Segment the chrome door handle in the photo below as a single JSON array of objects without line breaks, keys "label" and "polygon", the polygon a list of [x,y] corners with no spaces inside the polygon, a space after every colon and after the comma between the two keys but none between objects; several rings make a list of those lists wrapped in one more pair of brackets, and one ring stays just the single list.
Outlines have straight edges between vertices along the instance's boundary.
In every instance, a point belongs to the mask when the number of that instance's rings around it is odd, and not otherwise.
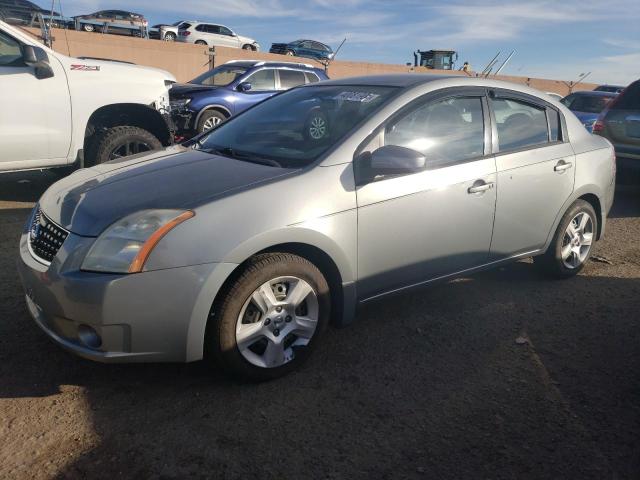
[{"label": "chrome door handle", "polygon": [[493,188],[494,185],[493,182],[489,182],[491,183],[476,184],[468,189],[468,193],[470,194],[481,193],[488,190]]},{"label": "chrome door handle", "polygon": [[572,168],[572,163],[561,160],[555,165],[554,170],[554,171],[558,172],[562,172],[571,168]]}]

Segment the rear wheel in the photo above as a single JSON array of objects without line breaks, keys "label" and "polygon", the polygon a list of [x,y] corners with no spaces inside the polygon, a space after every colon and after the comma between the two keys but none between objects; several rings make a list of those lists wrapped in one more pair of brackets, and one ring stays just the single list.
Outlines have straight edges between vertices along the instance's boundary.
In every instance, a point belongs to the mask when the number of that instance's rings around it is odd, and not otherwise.
[{"label": "rear wheel", "polygon": [[255,380],[267,380],[282,376],[297,368],[310,354],[327,326],[330,313],[330,296],[328,284],[319,269],[306,259],[289,253],[274,253],[257,256],[249,262],[246,268],[219,302],[213,308],[207,335],[206,346],[208,356],[229,372]]},{"label": "rear wheel", "polygon": [[308,140],[315,142],[318,142],[326,138],[329,134],[329,127],[327,117],[319,108],[310,113],[305,123],[304,132],[304,137]]},{"label": "rear wheel", "polygon": [[162,149],[163,145],[153,134],[141,128],[132,126],[116,126],[108,129],[101,134],[97,135],[92,144],[87,150],[86,164],[89,166],[94,165],[140,153]]},{"label": "rear wheel", "polygon": [[84,30],[86,32],[94,32],[95,29],[93,25],[89,24],[82,24],[82,30]]},{"label": "rear wheel", "polygon": [[562,218],[559,224],[553,239],[546,253],[534,258],[534,263],[544,272],[557,277],[564,278],[573,276],[580,272],[590,257],[597,233],[598,226],[596,214],[591,204],[583,200],[577,200],[568,210]]}]

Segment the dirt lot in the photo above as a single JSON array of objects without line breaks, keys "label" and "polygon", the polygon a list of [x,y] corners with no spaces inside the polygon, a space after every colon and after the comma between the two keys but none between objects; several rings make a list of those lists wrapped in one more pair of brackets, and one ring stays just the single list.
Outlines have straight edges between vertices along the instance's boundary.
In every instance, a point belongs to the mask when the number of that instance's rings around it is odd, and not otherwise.
[{"label": "dirt lot", "polygon": [[618,194],[605,239],[597,245],[596,256],[579,277],[566,281],[549,281],[537,275],[528,262],[383,300],[361,309],[357,323],[346,329],[330,331],[314,357],[296,374],[278,381],[256,385],[233,382],[201,365],[100,365],[76,358],[52,344],[28,317],[15,267],[18,238],[29,208],[53,178],[50,173],[0,175],[0,478],[186,478],[450,478],[631,479],[640,477],[640,195],[630,192]]}]

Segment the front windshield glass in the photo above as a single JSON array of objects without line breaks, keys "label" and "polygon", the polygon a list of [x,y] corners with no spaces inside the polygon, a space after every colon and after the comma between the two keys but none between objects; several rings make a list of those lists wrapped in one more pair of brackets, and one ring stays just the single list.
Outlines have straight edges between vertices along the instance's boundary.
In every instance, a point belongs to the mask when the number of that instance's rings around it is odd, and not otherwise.
[{"label": "front windshield glass", "polygon": [[227,86],[233,82],[248,70],[244,67],[224,65],[210,70],[190,81],[189,83],[194,84],[214,86]]},{"label": "front windshield glass", "polygon": [[199,140],[195,148],[238,159],[288,168],[301,168],[312,163],[338,142],[352,129],[390,99],[398,89],[394,87],[368,86],[321,86],[296,88],[272,98],[221,125]]}]

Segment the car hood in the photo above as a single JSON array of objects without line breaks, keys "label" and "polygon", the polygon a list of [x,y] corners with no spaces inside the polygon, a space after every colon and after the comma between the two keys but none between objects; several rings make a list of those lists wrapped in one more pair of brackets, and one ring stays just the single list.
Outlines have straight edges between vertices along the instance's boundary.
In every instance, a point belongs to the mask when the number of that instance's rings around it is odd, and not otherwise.
[{"label": "car hood", "polygon": [[202,92],[212,92],[222,87],[214,86],[194,84],[187,83],[185,84],[174,84],[169,92],[171,98],[180,98],[189,97],[190,95]]},{"label": "car hood", "polygon": [[243,37],[245,36],[238,35],[237,37],[240,42],[244,44],[252,44],[257,43],[254,39],[247,37]]},{"label": "car hood", "polygon": [[45,192],[40,201],[41,210],[54,222],[77,235],[93,237],[99,235],[105,228],[121,218],[141,210],[158,208],[177,209],[192,209],[210,201],[277,178],[291,174],[297,170],[277,168],[210,154],[175,145],[163,151],[139,155],[80,170],[54,184]]}]

